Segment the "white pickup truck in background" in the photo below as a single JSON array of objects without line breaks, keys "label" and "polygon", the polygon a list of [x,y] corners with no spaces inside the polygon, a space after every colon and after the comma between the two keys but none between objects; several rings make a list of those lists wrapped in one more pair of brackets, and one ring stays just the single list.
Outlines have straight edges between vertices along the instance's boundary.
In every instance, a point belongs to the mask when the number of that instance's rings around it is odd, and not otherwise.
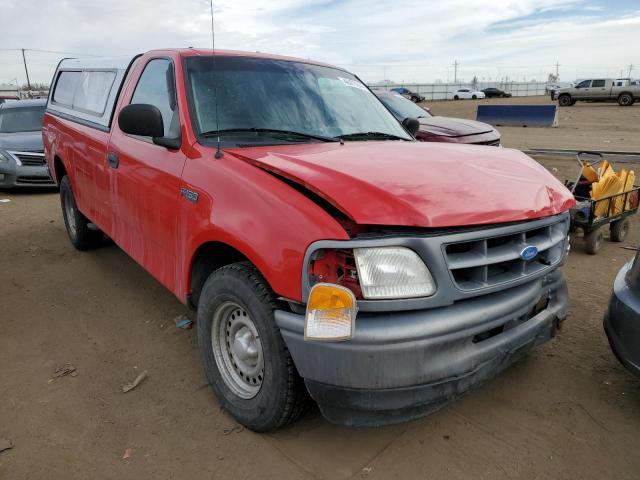
[{"label": "white pickup truck in background", "polygon": [[558,101],[559,105],[564,107],[573,105],[578,101],[607,102],[617,102],[621,106],[632,106],[636,100],[640,100],[640,81],[628,79],[588,79],[581,81],[574,86],[560,89],[555,92],[555,97]]}]

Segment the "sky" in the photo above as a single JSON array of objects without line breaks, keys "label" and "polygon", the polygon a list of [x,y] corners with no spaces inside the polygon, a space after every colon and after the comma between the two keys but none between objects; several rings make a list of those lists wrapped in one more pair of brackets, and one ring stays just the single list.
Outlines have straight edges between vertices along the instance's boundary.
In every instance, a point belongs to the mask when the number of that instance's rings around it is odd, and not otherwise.
[{"label": "sky", "polygon": [[[631,76],[640,77],[640,0],[394,0],[214,0],[215,48],[267,52],[313,59],[341,66],[357,74],[366,82],[390,81],[411,83],[441,81],[469,81],[475,76],[482,81],[502,79],[544,81],[557,67],[562,81],[595,76],[617,77],[628,75],[629,64],[636,64]],[[25,47],[31,82],[49,82],[59,59],[64,56],[133,54],[155,48],[192,46],[211,48],[210,4],[208,0],[19,0],[0,0],[0,15],[3,20],[0,36],[0,83],[26,82],[20,49]]]}]

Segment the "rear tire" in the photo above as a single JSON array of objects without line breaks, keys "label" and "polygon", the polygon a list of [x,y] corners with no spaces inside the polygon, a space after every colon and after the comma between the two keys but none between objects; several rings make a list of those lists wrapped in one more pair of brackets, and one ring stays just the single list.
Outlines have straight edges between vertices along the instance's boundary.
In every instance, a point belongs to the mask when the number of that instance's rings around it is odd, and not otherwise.
[{"label": "rear tire", "polygon": [[306,409],[308,399],[303,382],[297,372],[274,318],[274,311],[277,307],[275,297],[258,271],[248,261],[229,265],[216,270],[206,281],[199,299],[197,329],[198,342],[207,379],[220,403],[239,423],[252,430],[259,432],[273,431],[295,421]]},{"label": "rear tire", "polygon": [[602,228],[598,228],[585,235],[585,249],[588,254],[595,255],[599,251],[603,241],[604,237],[603,233]]},{"label": "rear tire", "polygon": [[477,99],[477,96],[476,95],[472,95],[472,99],[475,99],[473,100]]},{"label": "rear tire", "polygon": [[634,99],[632,95],[628,94],[624,93],[626,94],[621,94],[618,98],[618,104],[621,106],[629,106],[633,105],[634,101]]},{"label": "rear tire", "polygon": [[457,95],[455,95],[454,98],[454,100],[459,100],[459,96]]},{"label": "rear tire", "polygon": [[623,219],[612,223],[610,227],[610,235],[611,241],[616,242],[623,242],[626,238],[628,234],[629,230],[629,219]]},{"label": "rear tire", "polygon": [[558,99],[558,101],[559,105],[563,107],[571,106],[576,102],[573,102],[571,96],[566,94],[562,94]]},{"label": "rear tire", "polygon": [[90,221],[80,212],[77,206],[69,178],[66,174],[60,182],[60,195],[63,217],[66,229],[70,240],[75,248],[82,251],[97,247],[101,243],[104,238],[103,234],[98,230],[89,228]]}]

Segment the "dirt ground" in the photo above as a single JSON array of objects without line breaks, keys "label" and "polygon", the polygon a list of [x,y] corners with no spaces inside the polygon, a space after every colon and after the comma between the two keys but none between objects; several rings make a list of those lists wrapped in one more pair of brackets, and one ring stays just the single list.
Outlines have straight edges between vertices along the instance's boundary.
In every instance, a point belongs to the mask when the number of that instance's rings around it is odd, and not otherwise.
[{"label": "dirt ground", "polygon": [[[558,107],[558,128],[499,127],[504,145],[508,147],[523,149],[548,148],[553,149],[594,150],[640,152],[640,103],[630,107],[621,107],[614,103],[593,103],[579,102],[571,107]],[[553,104],[548,96],[541,97],[516,97],[508,99],[492,99],[453,101],[423,102],[436,115],[476,119],[477,104]]]},{"label": "dirt ground", "polygon": [[[611,353],[600,325],[616,272],[635,253],[608,241],[597,257],[585,255],[580,238],[574,239],[566,270],[572,298],[570,314],[560,335],[486,385],[431,416],[413,422],[377,429],[349,429],[329,424],[314,410],[297,424],[276,434],[260,435],[240,428],[218,405],[206,382],[198,357],[195,330],[178,330],[172,320],[187,309],[114,244],[85,253],[74,251],[66,236],[56,192],[0,193],[11,202],[0,205],[0,437],[13,441],[13,449],[0,452],[0,479],[66,479],[338,479],[357,478],[380,479],[637,479],[640,475],[640,382],[622,368]],[[546,159],[541,162],[560,178],[573,178],[575,170],[571,159]],[[473,102],[432,104],[434,112],[451,114],[473,109]],[[570,114],[631,110],[640,113],[640,108],[622,109],[608,105],[576,106]],[[149,377],[136,389],[124,395],[119,388],[146,369]],[[77,368],[77,376],[53,377],[56,367],[69,361]],[[634,217],[627,246],[640,244],[639,221]],[[563,130],[540,129],[538,147],[549,147],[542,140]],[[582,146],[571,129],[562,147]],[[639,136],[617,133],[632,149]],[[517,145],[516,134],[504,132],[507,145]],[[534,129],[521,129],[523,135],[538,134]]]}]

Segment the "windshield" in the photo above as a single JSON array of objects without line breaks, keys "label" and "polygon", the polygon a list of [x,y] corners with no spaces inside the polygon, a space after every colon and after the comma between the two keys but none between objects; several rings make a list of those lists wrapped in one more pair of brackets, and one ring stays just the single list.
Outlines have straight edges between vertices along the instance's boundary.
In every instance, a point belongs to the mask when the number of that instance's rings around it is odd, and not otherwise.
[{"label": "windshield", "polygon": [[431,115],[425,110],[411,101],[400,95],[394,95],[381,95],[379,98],[400,121],[404,120],[406,118],[420,118],[431,117]]},{"label": "windshield", "polygon": [[0,109],[0,133],[11,133],[37,131],[42,130],[43,119],[45,108],[43,105],[38,107],[27,107]]},{"label": "windshield", "polygon": [[[333,68],[298,62],[260,58],[216,56],[214,73],[214,57],[188,58],[186,62],[188,86],[193,119],[199,134],[219,131],[224,140],[239,143],[272,143],[278,132],[294,132],[319,138],[305,137],[301,135],[284,137],[285,141],[305,142],[316,141],[321,137],[329,139],[356,134],[377,133],[378,137],[371,136],[366,139],[382,139],[388,136],[411,140],[411,138],[398,122],[357,78],[346,72]],[[251,136],[237,130],[250,130],[255,133]]]}]

